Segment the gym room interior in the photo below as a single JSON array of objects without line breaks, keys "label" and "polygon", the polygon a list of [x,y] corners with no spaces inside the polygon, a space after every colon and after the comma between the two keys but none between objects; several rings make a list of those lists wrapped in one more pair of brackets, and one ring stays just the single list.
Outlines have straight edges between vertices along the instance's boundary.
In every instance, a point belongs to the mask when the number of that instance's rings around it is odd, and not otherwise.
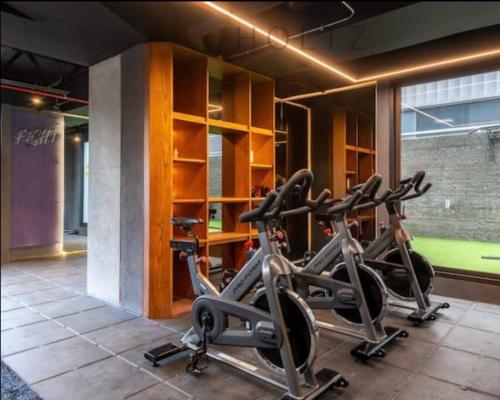
[{"label": "gym room interior", "polygon": [[1,1],[1,397],[5,400],[189,400],[328,400],[491,400],[500,398],[500,1],[427,2],[329,1],[139,2]]}]

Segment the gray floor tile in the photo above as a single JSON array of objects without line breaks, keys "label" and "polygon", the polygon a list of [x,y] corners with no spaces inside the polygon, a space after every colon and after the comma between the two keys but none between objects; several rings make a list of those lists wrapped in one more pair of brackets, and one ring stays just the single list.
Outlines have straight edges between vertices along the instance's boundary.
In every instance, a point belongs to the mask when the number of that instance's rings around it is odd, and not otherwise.
[{"label": "gray floor tile", "polygon": [[435,295],[431,295],[431,299],[437,301],[448,302],[452,308],[453,307],[456,306],[469,309],[475,303],[472,301],[458,298]]},{"label": "gray floor tile", "polygon": [[50,280],[63,277],[84,273],[85,271],[78,268],[67,267],[63,267],[53,268],[54,267],[35,271],[30,272],[34,275],[41,278]]},{"label": "gray floor tile", "polygon": [[53,378],[31,386],[44,400],[66,400],[70,398],[73,400],[120,400],[132,395],[140,392],[145,389],[158,383],[156,379],[141,371],[114,357],[112,357]]},{"label": "gray floor tile", "polygon": [[137,318],[102,329],[91,332],[86,335],[90,340],[94,341],[105,348],[116,354],[155,340],[160,338],[164,338],[171,334],[171,331],[159,325],[153,323],[145,319]]},{"label": "gray floor tile", "polygon": [[36,310],[51,318],[55,318],[91,309],[103,306],[105,305],[105,303],[94,298],[86,296],[76,296],[48,303],[39,304],[33,306]]},{"label": "gray floor tile", "polygon": [[156,385],[137,394],[127,398],[127,400],[185,400],[192,399],[192,397],[182,393],[171,386],[165,383],[160,383]]},{"label": "gray floor tile", "polygon": [[30,306],[38,304],[50,302],[76,296],[78,295],[76,293],[65,289],[64,288],[56,287],[57,288],[44,290],[26,294],[12,296],[17,300],[25,304]]},{"label": "gray floor tile", "polygon": [[467,387],[471,387],[482,392],[488,393],[493,395],[500,396],[500,361],[494,359],[482,357],[478,355],[467,353],[452,349],[441,347],[435,352],[431,358],[424,363],[421,372],[426,375],[430,376],[463,386]]},{"label": "gray floor tile", "polygon": [[[462,319],[462,318],[469,309],[461,306],[454,305],[447,309],[441,309],[436,312],[437,321],[442,322],[453,324],[457,322]],[[412,312],[409,310],[404,310],[400,308],[395,307],[391,307],[389,314],[396,318],[400,318],[399,324],[405,326],[414,324],[410,321],[406,317]],[[425,323],[432,323],[430,320]]]},{"label": "gray floor tile", "polygon": [[461,326],[455,326],[452,331],[448,334],[443,343],[444,345],[461,350],[500,359],[500,334]]},{"label": "gray floor tile", "polygon": [[397,340],[385,348],[386,356],[380,361],[401,368],[416,371],[422,364],[432,353],[436,349],[436,345],[428,342],[422,341],[410,337],[408,338],[402,338]]},{"label": "gray floor tile", "polygon": [[63,286],[72,285],[82,284],[86,284],[86,273],[76,273],[78,274],[73,274],[55,277],[53,278],[49,278],[51,281]]},{"label": "gray floor tile", "polygon": [[87,295],[87,287],[86,283],[82,284],[77,284],[69,285],[65,286],[65,288],[79,294],[83,295]]},{"label": "gray floor tile", "polygon": [[500,314],[473,310],[469,310],[466,314],[462,319],[459,324],[464,326],[491,331],[493,332],[500,333]]},{"label": "gray floor tile", "polygon": [[3,312],[21,308],[25,307],[23,305],[16,301],[12,298],[8,297],[2,297],[1,300],[1,311]]},{"label": "gray floor tile", "polygon": [[24,274],[22,273],[24,272],[17,267],[17,266],[6,264],[5,264],[1,266],[1,269],[0,274],[1,278]]},{"label": "gray floor tile", "polygon": [[480,303],[476,303],[473,309],[477,311],[483,311],[490,312],[498,314],[500,314],[500,305],[496,304]]},{"label": "gray floor tile", "polygon": [[422,400],[426,399],[441,400],[493,400],[495,397],[479,393],[464,387],[452,384],[421,375],[417,375],[407,386],[402,389],[396,399],[397,400]]},{"label": "gray floor tile", "polygon": [[2,331],[41,321],[46,319],[38,313],[33,311],[28,308],[21,308],[13,310],[4,312],[1,313],[1,329]]},{"label": "gray floor tile", "polygon": [[32,384],[78,368],[80,367],[111,356],[110,354],[80,337],[74,337],[68,339],[7,357],[3,359],[21,378],[29,384]]},{"label": "gray floor tile", "polygon": [[119,355],[138,367],[142,368],[164,380],[165,380],[184,371],[188,361],[187,355],[178,354],[175,359],[183,360],[176,364],[171,362],[173,359],[162,361],[160,367],[153,367],[151,363],[144,358],[144,352],[171,342],[179,345],[182,335],[178,333],[172,333],[170,335],[127,351]]},{"label": "gray floor tile", "polygon": [[185,372],[185,360],[180,360],[170,365],[180,371],[174,377],[167,379],[169,383],[192,395],[197,399],[210,400],[232,399],[245,400],[254,400],[260,396],[267,392],[273,392],[275,398],[278,398],[279,391],[275,390],[271,386],[240,372],[216,362],[211,362],[206,370],[199,376],[195,376]]},{"label": "gray floor tile", "polygon": [[47,289],[51,289],[57,287],[53,283],[46,281],[37,279],[39,280],[7,286],[3,287],[2,290],[9,295],[12,296],[20,295],[33,292],[46,290]]},{"label": "gray floor tile", "polygon": [[73,333],[51,321],[44,321],[30,325],[1,332],[1,351],[2,357],[19,352],[64,339],[73,336]]},{"label": "gray floor tile", "polygon": [[384,320],[384,325],[402,328],[409,332],[410,337],[416,339],[432,343],[439,343],[450,330],[453,326],[452,324],[438,321],[428,321],[419,326],[414,326],[413,323],[403,318],[398,318],[392,315],[388,315]]},{"label": "gray floor tile", "polygon": [[151,320],[169,328],[176,331],[183,332],[187,331],[192,326],[191,319],[191,315],[185,315],[178,318],[166,319],[153,319]]},{"label": "gray floor tile", "polygon": [[26,283],[39,280],[40,279],[32,275],[23,273],[19,273],[21,274],[10,275],[12,276],[6,276],[1,278],[1,287],[19,284]]},{"label": "gray floor tile", "polygon": [[110,306],[102,307],[63,317],[57,319],[57,321],[81,334],[116,324],[120,322],[135,318],[137,317],[132,314]]},{"label": "gray floor tile", "polygon": [[397,387],[401,386],[409,377],[412,372],[383,363],[380,359],[372,359],[366,364],[354,361],[348,352],[343,352],[336,350],[332,350],[318,360],[316,370],[325,367],[338,371],[350,382],[349,387],[342,391],[340,398],[344,399],[367,400],[384,400],[389,399],[391,395]]}]

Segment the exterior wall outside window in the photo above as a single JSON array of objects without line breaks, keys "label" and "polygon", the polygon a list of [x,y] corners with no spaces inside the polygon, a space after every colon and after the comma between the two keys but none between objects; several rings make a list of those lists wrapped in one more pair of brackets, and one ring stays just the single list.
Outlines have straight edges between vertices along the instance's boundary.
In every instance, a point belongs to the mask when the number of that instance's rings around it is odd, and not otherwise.
[{"label": "exterior wall outside window", "polygon": [[[486,262],[482,256],[494,256],[489,265],[497,264],[500,271],[500,249],[500,70],[486,73],[404,87],[401,92],[401,178],[412,175],[419,169],[425,170],[427,179],[434,185],[423,197],[409,201],[404,206],[408,218],[405,224],[417,238],[416,245],[421,238],[430,239],[435,238],[492,244],[476,260],[460,267],[478,270],[479,266]],[[458,267],[451,262],[443,261],[444,267]],[[494,272],[495,268],[489,268],[488,272]]]}]

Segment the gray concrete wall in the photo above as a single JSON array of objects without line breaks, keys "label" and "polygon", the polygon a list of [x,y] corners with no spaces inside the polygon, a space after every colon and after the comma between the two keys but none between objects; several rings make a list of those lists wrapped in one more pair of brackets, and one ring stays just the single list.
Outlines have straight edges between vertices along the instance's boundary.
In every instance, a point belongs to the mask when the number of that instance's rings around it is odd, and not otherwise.
[{"label": "gray concrete wall", "polygon": [[146,54],[144,45],[139,45],[121,54],[121,105],[122,109],[121,120],[121,168],[120,181],[121,185],[120,206],[121,211],[120,228],[121,237],[120,244],[120,301],[123,306],[137,313],[142,313],[143,296],[144,258],[145,260],[144,247],[145,222],[144,213],[144,177],[145,165],[144,161],[146,104],[146,81],[145,77],[146,69]]},{"label": "gray concrete wall", "polygon": [[90,97],[90,111],[89,140],[90,148],[88,246],[88,290],[91,295],[121,306],[139,314],[143,312],[143,295],[145,250],[145,200],[147,96],[145,75],[146,71],[146,45],[138,45],[117,56],[91,67],[89,75]]},{"label": "gray concrete wall", "polygon": [[[427,172],[426,178],[434,185],[424,197],[406,202],[405,209],[408,219],[405,224],[414,235],[492,242],[500,243],[500,150],[497,145],[494,162],[489,159],[488,148],[488,140],[486,134],[476,134],[471,135],[447,136],[409,140],[401,142],[401,176],[406,177],[421,169]],[[446,209],[445,203],[449,199],[451,208]]]},{"label": "gray concrete wall", "polygon": [[89,193],[88,216],[88,245],[87,288],[89,294],[114,304],[119,304],[120,272],[120,236],[121,200],[120,196],[121,184],[121,113],[121,61],[119,55],[95,65],[89,68],[89,98],[90,102],[89,139]]}]

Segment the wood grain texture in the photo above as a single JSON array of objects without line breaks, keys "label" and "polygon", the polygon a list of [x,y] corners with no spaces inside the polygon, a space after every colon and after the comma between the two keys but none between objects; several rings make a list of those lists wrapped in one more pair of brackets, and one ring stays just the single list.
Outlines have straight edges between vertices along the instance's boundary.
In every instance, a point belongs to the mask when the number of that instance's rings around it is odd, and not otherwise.
[{"label": "wood grain texture", "polygon": [[[209,203],[215,200],[208,197],[209,174],[208,145],[208,131],[222,135],[223,196],[222,221],[225,232],[208,234],[208,223],[194,227],[194,231],[200,238],[203,245],[199,252],[199,256],[208,256],[211,246],[221,247],[220,253],[224,265],[240,267],[246,259],[243,243],[251,236],[251,225],[239,223],[239,214],[250,209],[251,174],[250,149],[251,81],[252,73],[170,43],[149,43],[148,48],[148,152],[146,166],[149,170],[146,192],[148,208],[147,215],[148,252],[145,265],[144,314],[150,318],[169,318],[189,311],[193,294],[187,263],[171,250],[169,242],[173,237],[182,238],[184,234],[181,230],[171,228],[170,219],[174,216],[185,216],[201,218],[208,222]],[[274,187],[274,82],[268,78],[258,77],[265,90],[258,96],[262,99],[254,103],[256,107],[269,107],[266,111],[257,110],[258,115],[271,116],[257,141],[262,182],[270,187]],[[224,121],[208,119],[209,73],[211,67],[210,74],[220,72],[223,90]],[[202,273],[208,276],[208,263],[200,265]]]},{"label": "wood grain texture", "polygon": [[172,235],[172,229],[169,223],[172,204],[171,200],[172,172],[172,135],[167,134],[172,131],[173,84],[172,49],[165,43],[149,43],[148,64],[149,71],[148,82],[148,94],[149,156],[148,160],[149,172],[149,184],[148,189],[149,199],[149,260],[145,267],[144,314],[150,318],[167,318],[172,312],[173,299],[172,294],[172,281],[173,281],[171,252],[169,248],[169,240]]}]

